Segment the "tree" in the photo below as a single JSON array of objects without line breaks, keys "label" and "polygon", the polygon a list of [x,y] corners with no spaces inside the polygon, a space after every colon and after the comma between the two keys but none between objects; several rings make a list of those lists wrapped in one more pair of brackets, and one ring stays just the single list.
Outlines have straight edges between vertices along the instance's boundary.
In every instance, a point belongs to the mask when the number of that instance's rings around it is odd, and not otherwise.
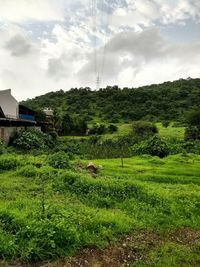
[{"label": "tree", "polygon": [[197,110],[193,110],[190,112],[189,113],[187,116],[187,123],[190,125],[195,126],[200,128],[200,109],[195,109]]},{"label": "tree", "polygon": [[188,127],[186,127],[185,132],[185,137],[184,137],[186,141],[191,140],[200,140],[200,109],[195,109],[197,110],[192,110],[187,116],[186,120],[188,124]]},{"label": "tree", "polygon": [[147,137],[155,135],[155,134],[159,132],[158,131],[157,127],[153,123],[145,121],[136,121],[138,122],[134,122],[132,127],[133,131],[133,134],[137,137],[143,139],[147,138]]}]

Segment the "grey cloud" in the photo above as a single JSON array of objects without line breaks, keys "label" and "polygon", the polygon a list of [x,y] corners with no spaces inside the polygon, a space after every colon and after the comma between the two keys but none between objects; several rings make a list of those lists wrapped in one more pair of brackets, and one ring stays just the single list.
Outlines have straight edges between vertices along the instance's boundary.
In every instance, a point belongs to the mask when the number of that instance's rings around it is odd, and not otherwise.
[{"label": "grey cloud", "polygon": [[27,40],[22,36],[18,34],[13,37],[6,43],[5,48],[9,50],[10,51],[12,56],[16,56],[17,57],[29,54],[31,50],[31,46]]},{"label": "grey cloud", "polygon": [[[153,28],[139,33],[131,32],[124,32],[120,33],[111,39],[107,45],[107,49],[103,76],[106,81],[116,80],[120,72],[129,67],[133,68],[134,76],[143,69],[144,69],[147,64],[151,63],[152,65],[157,62],[162,62],[169,61],[173,62],[175,59],[181,68],[183,65],[188,66],[196,63],[200,58],[200,42],[183,44],[185,43],[171,43],[166,39],[164,39],[157,28]],[[91,78],[94,77],[94,56],[90,55],[87,59],[87,63],[85,65],[80,71],[78,76],[82,82],[87,76]],[[99,60],[98,64],[101,65],[101,60]],[[97,53],[101,54],[100,51]]]},{"label": "grey cloud", "polygon": [[[154,29],[147,30],[140,33],[130,32],[124,32],[120,33],[110,40],[106,46],[107,47],[106,56],[105,72],[115,75],[119,72],[119,70],[125,62],[120,60],[120,57],[124,57],[129,56],[129,61],[128,59],[129,64],[141,64],[144,60],[146,61],[153,60],[157,58],[165,55],[169,52],[170,48],[164,38],[162,38],[158,29],[154,27]],[[94,72],[94,58],[91,54],[88,58],[88,62],[85,66],[79,74],[84,75],[89,72]],[[98,54],[103,54],[99,49]]]},{"label": "grey cloud", "polygon": [[71,65],[73,62],[78,56],[76,53],[70,54],[72,55],[67,55],[63,53],[60,57],[52,58],[51,57],[48,61],[48,75],[58,80],[62,78],[70,76],[72,69]]},{"label": "grey cloud", "polygon": [[141,56],[148,60],[163,55],[164,53],[165,55],[168,48],[166,41],[160,34],[159,30],[157,28],[153,28],[144,31],[140,33],[130,32],[123,32],[117,35],[112,39],[108,45],[108,52],[111,53],[120,53],[127,52],[133,55],[137,56]]}]

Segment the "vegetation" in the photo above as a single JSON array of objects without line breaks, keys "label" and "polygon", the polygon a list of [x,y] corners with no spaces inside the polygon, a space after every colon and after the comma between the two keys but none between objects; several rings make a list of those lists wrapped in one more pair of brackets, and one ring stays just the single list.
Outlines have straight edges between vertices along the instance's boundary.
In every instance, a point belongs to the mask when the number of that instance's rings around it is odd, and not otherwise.
[{"label": "vegetation", "polygon": [[65,92],[61,90],[57,92],[52,92],[34,99],[25,101],[22,103],[33,109],[43,108],[48,106],[55,110],[58,118],[62,118],[66,113],[70,115],[70,117],[77,115],[85,121],[95,120],[97,118],[104,122],[107,121],[114,123],[122,121],[148,120],[164,121],[168,120],[179,121],[184,120],[186,112],[199,107],[200,99],[200,79],[190,79],[186,80],[183,79],[172,82],[166,82],[162,84],[158,84],[136,88],[125,88],[121,89],[116,86],[110,87],[96,91],[91,91],[90,88],[74,88]]},{"label": "vegetation", "polygon": [[185,140],[200,140],[200,109],[196,109],[198,110],[193,110],[188,114],[187,119],[188,127],[186,128],[185,135]]},{"label": "vegetation", "polygon": [[13,146],[20,150],[26,151],[30,152],[30,150],[43,150],[54,147],[56,143],[56,134],[52,133],[48,134],[46,134],[38,130],[32,129],[28,130],[22,130],[19,132],[12,138],[11,143]]},{"label": "vegetation", "polygon": [[[200,162],[200,155],[171,155],[164,159],[148,156],[128,158],[124,162],[124,168],[121,167],[118,159],[95,160],[94,164],[104,166],[98,173],[95,179],[89,175],[83,167],[88,163],[71,162],[72,166],[64,169],[50,167],[46,156],[34,156],[6,155],[0,156],[1,166],[5,166],[5,161],[10,162],[7,167],[1,170],[0,179],[1,183],[0,204],[0,251],[1,259],[8,260],[20,259],[21,261],[30,262],[53,259],[73,254],[82,247],[89,246],[103,247],[120,236],[133,230],[148,229],[165,232],[185,227],[198,230],[200,226],[199,202],[200,192],[199,188]],[[161,261],[158,250],[149,255],[152,262]],[[184,257],[181,248],[177,248],[177,262]],[[162,253],[170,257],[168,252],[170,244],[166,243]],[[189,247],[187,253],[193,255],[193,250]]]},{"label": "vegetation", "polygon": [[[65,92],[61,90],[24,102],[28,106],[35,109],[38,120],[45,120],[45,115],[41,110],[45,107],[51,107],[54,111],[54,116],[50,119],[56,131],[44,133],[36,130],[20,131],[11,141],[8,148],[0,141],[0,265],[13,264],[17,262],[33,263],[65,258],[75,255],[77,251],[86,252],[81,259],[72,259],[72,266],[84,266],[83,262],[90,266],[133,266],[140,267],[149,266],[153,267],[166,266],[198,266],[200,262],[199,256],[200,212],[199,200],[200,196],[200,114],[199,110],[200,96],[200,79],[189,79],[132,89],[113,87],[92,91],[88,88],[75,89]],[[115,261],[104,262],[111,257],[115,257]],[[88,164],[95,168],[95,172],[88,168]],[[104,251],[105,255],[99,258],[99,254]],[[107,246],[107,250],[101,250]]]}]

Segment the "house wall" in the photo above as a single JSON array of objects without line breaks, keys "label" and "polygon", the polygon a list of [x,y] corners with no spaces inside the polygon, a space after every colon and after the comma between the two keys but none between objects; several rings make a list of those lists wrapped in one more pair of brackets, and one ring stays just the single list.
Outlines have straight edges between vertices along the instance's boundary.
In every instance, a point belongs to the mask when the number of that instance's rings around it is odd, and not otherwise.
[{"label": "house wall", "polygon": [[18,132],[21,130],[26,129],[36,129],[40,131],[41,131],[41,127],[37,127],[33,126],[29,127],[22,126],[20,127],[0,127],[0,139],[4,141],[7,145],[9,143],[10,139],[11,138]]},{"label": "house wall", "polygon": [[11,89],[6,90],[0,91],[0,105],[5,115],[6,116],[12,118],[18,118],[19,110],[19,105],[17,101],[11,94]]}]

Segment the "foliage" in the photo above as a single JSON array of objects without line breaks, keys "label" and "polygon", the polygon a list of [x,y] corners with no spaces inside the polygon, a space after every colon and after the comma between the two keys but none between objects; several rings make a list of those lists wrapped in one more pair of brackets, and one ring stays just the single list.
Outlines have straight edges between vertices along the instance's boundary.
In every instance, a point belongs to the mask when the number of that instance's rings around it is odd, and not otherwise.
[{"label": "foliage", "polygon": [[38,172],[38,170],[36,166],[32,165],[27,165],[22,167],[18,170],[17,174],[21,176],[23,176],[29,178],[33,178],[37,176]]},{"label": "foliage", "polygon": [[5,148],[4,147],[3,141],[0,139],[0,155],[4,153]]},{"label": "foliage", "polygon": [[50,155],[48,159],[48,162],[51,167],[58,169],[64,169],[69,167],[69,156],[64,152],[57,152],[57,153]]},{"label": "foliage", "polygon": [[133,123],[133,132],[134,136],[144,139],[157,133],[158,133],[158,129],[157,129],[156,125],[150,122],[142,121],[137,121]]},{"label": "foliage", "polygon": [[133,149],[136,154],[149,154],[153,156],[158,156],[161,158],[166,157],[170,152],[170,148],[166,141],[162,140],[158,135],[155,135],[147,140],[140,143],[134,146]]},{"label": "foliage", "polygon": [[184,140],[185,139],[187,141],[192,140],[190,141],[194,140],[192,141],[196,140],[200,140],[200,128],[196,126],[188,126],[190,127],[186,127],[185,132]]},{"label": "foliage", "polygon": [[118,127],[116,125],[112,124],[111,123],[108,127],[108,132],[112,134],[113,133],[117,131],[118,129]]},{"label": "foliage", "polygon": [[162,122],[162,126],[166,128],[170,125],[170,121],[166,120],[165,120],[163,121]]},{"label": "foliage", "polygon": [[29,130],[22,130],[16,134],[12,141],[12,145],[18,149],[21,150],[26,151],[35,150],[33,149],[43,150],[48,148],[52,148],[55,145],[56,141],[51,135],[45,134],[38,130],[33,129]]},{"label": "foliage", "polygon": [[22,165],[24,163],[20,161],[20,158],[13,154],[14,155],[10,154],[5,154],[0,156],[0,171],[13,170],[17,168],[17,167]]},{"label": "foliage", "polygon": [[[187,154],[183,155],[176,155],[161,159],[157,157],[145,156],[126,158],[124,169],[120,168],[119,159],[94,160],[94,164],[103,166],[95,180],[80,166],[85,166],[88,161],[77,162],[73,169],[55,169],[49,166],[45,156],[33,157],[29,155],[24,156],[16,155],[1,155],[0,159],[9,158],[18,162],[13,168],[9,168],[0,174],[1,187],[0,210],[0,259],[28,262],[44,261],[72,255],[83,247],[93,246],[103,247],[113,241],[132,230],[149,229],[153,231],[161,230],[168,233],[170,229],[185,228],[183,227],[199,229],[199,188],[200,182],[198,178],[200,174],[199,164],[200,156]],[[177,263],[184,261],[189,265],[189,261],[185,257],[181,247],[173,247],[170,243],[160,248],[149,256],[152,263],[162,263],[170,252],[172,246]],[[44,200],[45,213],[43,217],[40,216],[41,192],[41,185],[37,179],[27,179],[35,176],[35,168],[46,180],[44,191],[45,202]],[[196,256],[191,250],[189,254]],[[162,254],[162,259],[157,256]],[[38,168],[39,164],[44,167]]]},{"label": "foliage", "polygon": [[195,109],[197,110],[193,110],[188,113],[187,118],[187,123],[190,125],[195,126],[200,128],[200,109]]},{"label": "foliage", "polygon": [[105,134],[106,130],[106,126],[103,124],[96,124],[94,125],[93,126],[93,127],[89,129],[88,134],[93,135],[100,135]]},{"label": "foliage", "polygon": [[84,117],[76,116],[71,116],[67,113],[65,113],[61,119],[61,125],[59,131],[61,135],[85,135],[88,127],[86,121]]},{"label": "foliage", "polygon": [[93,91],[89,88],[73,88],[70,90],[65,92],[62,90],[55,92],[51,92],[45,95],[37,97],[23,102],[24,105],[34,109],[39,108],[50,107],[55,110],[59,107],[61,111],[60,115],[62,119],[64,113],[68,114],[72,117],[77,114],[80,118],[84,118],[88,121],[97,117],[101,118],[102,121],[107,120],[112,123],[121,121],[122,120],[130,121],[150,119],[155,119],[159,121],[167,120],[184,121],[184,113],[199,106],[200,100],[200,79],[182,79],[172,82],[167,82],[160,84],[154,84],[137,88],[120,88],[116,86],[108,86],[107,88],[97,91]]}]

